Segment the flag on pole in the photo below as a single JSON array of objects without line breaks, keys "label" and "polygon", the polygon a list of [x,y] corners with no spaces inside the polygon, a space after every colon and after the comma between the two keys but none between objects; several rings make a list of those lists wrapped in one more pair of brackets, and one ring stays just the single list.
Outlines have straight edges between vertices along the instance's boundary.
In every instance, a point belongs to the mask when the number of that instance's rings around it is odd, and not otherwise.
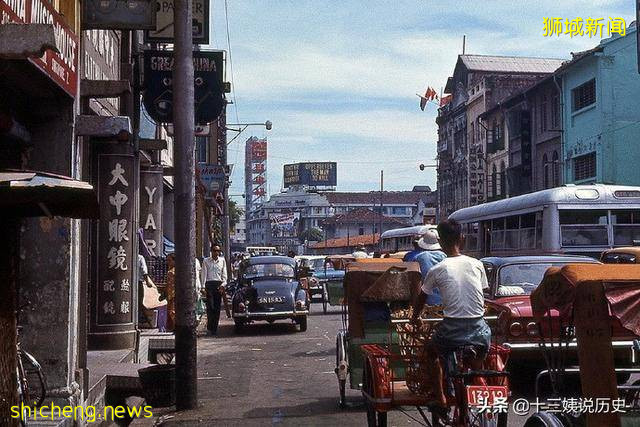
[{"label": "flag on pole", "polygon": [[424,95],[424,96],[418,94],[416,95],[420,97],[420,107],[423,112],[428,102],[431,101],[438,100],[439,98],[436,91],[431,87],[429,86],[426,91]]}]

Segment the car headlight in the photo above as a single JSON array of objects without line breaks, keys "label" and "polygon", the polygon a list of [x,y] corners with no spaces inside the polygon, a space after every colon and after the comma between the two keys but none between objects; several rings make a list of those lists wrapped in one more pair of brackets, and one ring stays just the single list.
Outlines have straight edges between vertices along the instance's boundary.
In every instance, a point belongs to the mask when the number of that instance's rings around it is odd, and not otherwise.
[{"label": "car headlight", "polygon": [[538,325],[534,322],[529,322],[526,327],[526,329],[527,335],[532,336],[538,336],[539,334],[539,330]]},{"label": "car headlight", "polygon": [[523,327],[521,323],[517,322],[513,322],[510,326],[509,329],[509,333],[513,336],[517,337],[523,334]]}]

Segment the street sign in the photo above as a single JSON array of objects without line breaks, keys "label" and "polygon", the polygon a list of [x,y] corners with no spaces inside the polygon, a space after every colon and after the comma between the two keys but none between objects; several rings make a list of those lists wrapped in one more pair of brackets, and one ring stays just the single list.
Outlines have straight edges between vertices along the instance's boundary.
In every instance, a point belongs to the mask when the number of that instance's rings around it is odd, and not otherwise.
[{"label": "street sign", "polygon": [[[205,51],[195,51],[193,60],[194,66],[194,80],[195,124],[206,124],[217,120],[222,111],[224,100],[222,88],[223,64],[223,51],[217,51],[209,52]],[[144,54],[144,70],[145,80],[143,98],[144,106],[151,117],[158,123],[171,123],[173,119],[173,88],[172,83],[173,61],[173,51],[147,50]]]},{"label": "street sign", "polygon": [[210,199],[214,199],[217,193],[222,193],[226,182],[227,170],[223,165],[201,163],[197,165],[200,183],[206,191],[205,198]]},{"label": "street sign", "polygon": [[155,0],[86,0],[82,2],[82,30],[97,29],[142,30],[152,30],[156,28],[155,22],[156,16],[155,12],[156,8]]},{"label": "street sign", "polygon": [[[157,0],[156,23],[155,29],[151,30],[145,32],[145,42],[150,43],[174,43],[174,24],[173,20],[174,0]],[[193,0],[193,16],[192,20],[193,30],[193,44],[209,44],[209,29],[210,25],[209,10],[209,0]]]}]

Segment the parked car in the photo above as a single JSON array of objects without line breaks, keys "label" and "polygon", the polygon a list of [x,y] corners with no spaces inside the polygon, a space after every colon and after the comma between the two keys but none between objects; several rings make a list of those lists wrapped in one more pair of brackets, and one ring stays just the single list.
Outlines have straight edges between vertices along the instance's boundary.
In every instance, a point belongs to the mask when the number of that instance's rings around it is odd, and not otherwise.
[{"label": "parked car", "polygon": [[545,273],[549,267],[558,267],[571,263],[600,263],[593,258],[581,256],[564,256],[535,256],[491,257],[482,258],[489,283],[489,288],[485,295],[485,299],[488,310],[488,315],[498,316],[498,321],[492,325],[492,333],[499,344],[510,346],[511,350],[510,362],[514,364],[533,358],[542,360],[538,346],[539,341],[538,337],[539,333],[538,327],[532,313],[530,294],[541,282]]},{"label": "parked car", "polygon": [[243,261],[240,266],[238,276],[238,287],[232,298],[232,311],[236,332],[240,332],[247,323],[255,321],[267,321],[271,323],[277,320],[290,319],[299,325],[300,331],[306,331],[309,300],[307,294],[300,284],[295,260],[289,257],[281,256],[256,256]]},{"label": "parked car", "polygon": [[603,252],[600,259],[602,263],[609,264],[633,264],[640,263],[640,247],[633,246],[635,247],[620,247],[607,250]]}]

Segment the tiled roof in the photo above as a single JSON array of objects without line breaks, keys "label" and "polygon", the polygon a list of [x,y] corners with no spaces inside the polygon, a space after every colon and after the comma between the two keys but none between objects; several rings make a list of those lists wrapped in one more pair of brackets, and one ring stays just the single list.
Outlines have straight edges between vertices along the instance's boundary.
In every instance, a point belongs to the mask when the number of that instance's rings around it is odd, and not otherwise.
[{"label": "tiled roof", "polygon": [[386,224],[394,224],[402,226],[412,225],[397,218],[382,215],[367,208],[355,208],[346,213],[333,216],[324,221],[325,223],[332,224],[336,223],[339,224],[364,222],[365,223],[380,223],[381,219]]},{"label": "tiled roof", "polygon": [[[322,192],[321,194],[326,197],[330,204],[337,204],[346,205],[350,204],[371,205],[380,205],[380,191],[372,191],[370,192]],[[383,191],[382,204],[417,204],[419,200],[427,198],[428,192],[401,191]]]},{"label": "tiled roof", "polygon": [[469,55],[460,55],[460,59],[465,66],[470,70],[476,71],[493,72],[533,73],[552,73],[562,65],[564,59],[509,56]]},{"label": "tiled roof", "polygon": [[333,239],[329,239],[325,241],[321,241],[308,246],[312,249],[333,248],[353,248],[360,245],[368,246],[377,244],[379,238],[379,234],[373,235],[369,234],[367,235],[360,235]]}]

